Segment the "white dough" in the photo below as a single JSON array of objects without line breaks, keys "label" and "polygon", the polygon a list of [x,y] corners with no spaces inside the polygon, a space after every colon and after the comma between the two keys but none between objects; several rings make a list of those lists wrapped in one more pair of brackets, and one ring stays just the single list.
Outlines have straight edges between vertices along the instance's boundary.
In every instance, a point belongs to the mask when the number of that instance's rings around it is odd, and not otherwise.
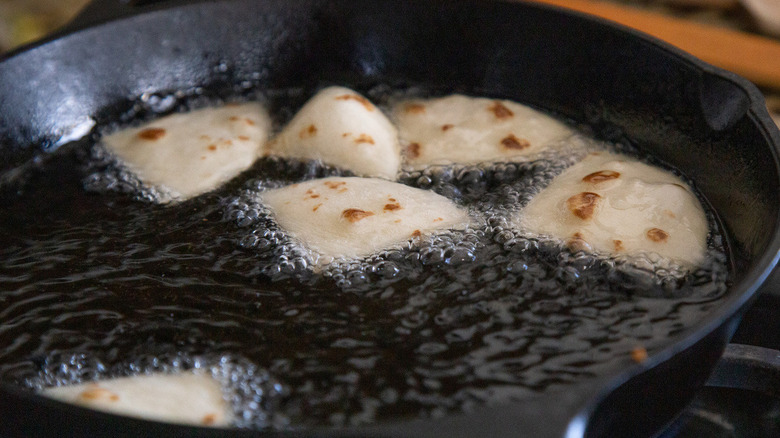
[{"label": "white dough", "polygon": [[352,171],[357,175],[395,179],[400,167],[400,149],[396,128],[378,108],[365,98],[354,91],[343,87],[329,87],[319,92],[306,103],[277,137],[269,145],[269,154],[292,158],[314,159]]},{"label": "white dough", "polygon": [[435,164],[474,164],[482,162],[502,162],[521,159],[538,153],[573,134],[573,130],[563,123],[543,113],[526,106],[509,101],[470,97],[461,95],[452,95],[446,97],[423,100],[411,100],[398,103],[394,108],[394,118],[398,121],[400,136],[405,145],[405,161],[413,167]]},{"label": "white dough", "polygon": [[188,372],[180,374],[160,374],[126,377],[69,386],[46,388],[41,394],[58,400],[112,413],[145,419],[204,426],[224,426],[230,423],[232,416],[229,406],[224,399],[220,385],[210,377],[199,373]]},{"label": "white dough", "polygon": [[603,152],[590,154],[584,160],[568,169],[537,195],[515,219],[518,227],[539,235],[549,235],[565,241],[575,250],[597,251],[612,254],[646,252],[653,252],[688,267],[697,266],[705,258],[708,227],[706,216],[698,200],[682,180],[670,173],[625,156]]},{"label": "white dough", "polygon": [[307,247],[323,256],[326,260],[338,258],[354,258],[369,255],[384,249],[397,247],[411,239],[440,230],[465,228],[469,222],[468,213],[448,199],[435,193],[379,179],[335,177],[315,180],[263,192],[260,198],[272,211],[278,224]]},{"label": "white dough", "polygon": [[252,165],[262,153],[270,128],[270,119],[264,108],[258,103],[232,104],[217,108],[207,108],[185,113],[173,114],[156,120],[139,127],[121,130],[105,137],[102,141],[110,151],[146,185],[160,188],[171,196],[161,201],[183,200],[215,189]]}]

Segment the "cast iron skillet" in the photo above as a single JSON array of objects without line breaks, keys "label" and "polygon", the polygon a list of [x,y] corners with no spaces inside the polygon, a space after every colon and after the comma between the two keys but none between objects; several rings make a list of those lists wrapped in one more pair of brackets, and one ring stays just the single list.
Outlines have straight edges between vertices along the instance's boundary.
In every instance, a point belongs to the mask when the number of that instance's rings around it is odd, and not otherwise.
[{"label": "cast iron skillet", "polygon": [[[283,436],[560,437],[649,436],[674,417],[706,379],[751,299],[776,263],[780,239],[778,217],[780,177],[777,164],[780,136],[766,113],[761,96],[751,84],[635,32],[551,8],[519,3],[439,0],[279,0],[171,1],[161,5],[131,5],[110,0],[92,5],[71,30],[0,60],[0,172],[9,171],[43,150],[50,151],[120,114],[129,96],[201,86],[229,95],[239,83],[268,88],[321,82],[356,84],[371,80],[408,80],[530,103],[592,126],[598,136],[609,141],[627,138],[689,175],[719,214],[733,253],[734,283],[727,298],[701,324],[670,341],[669,347],[628,371],[520,402],[433,421],[407,421],[349,430],[319,430]],[[190,428],[112,416],[44,399],[4,386],[0,390],[0,434],[31,436],[256,436],[256,432]]]}]

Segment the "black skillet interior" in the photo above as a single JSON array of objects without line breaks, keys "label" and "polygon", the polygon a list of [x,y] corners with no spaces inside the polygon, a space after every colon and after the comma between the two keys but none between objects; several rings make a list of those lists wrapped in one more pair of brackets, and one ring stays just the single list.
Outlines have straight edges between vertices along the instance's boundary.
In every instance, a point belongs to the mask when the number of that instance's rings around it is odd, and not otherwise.
[{"label": "black skillet interior", "polygon": [[[0,172],[9,171],[44,149],[50,150],[118,117],[131,99],[143,94],[201,87],[219,96],[241,93],[242,87],[274,88],[327,82],[349,84],[402,80],[526,102],[592,126],[596,135],[606,140],[628,139],[685,172],[717,211],[730,238],[735,279],[731,297],[706,322],[640,368],[625,375],[523,403],[433,422],[409,422],[351,431],[318,431],[318,435],[377,436],[550,436],[638,436],[649,435],[674,416],[706,378],[733,331],[739,313],[773,265],[778,246],[777,225],[779,179],[776,152],[780,137],[766,114],[759,94],[749,83],[630,32],[548,8],[506,2],[416,1],[239,0],[214,2],[170,2],[160,6],[118,4],[120,20],[78,30],[14,54],[0,62]],[[129,436],[156,434],[197,436],[252,435],[246,431],[230,432],[184,428],[115,417],[65,406],[5,388],[0,398],[3,414],[0,424],[4,431],[23,430],[26,436],[106,435]],[[82,16],[83,23],[101,21],[99,3]],[[643,370],[617,390],[608,390]]]}]

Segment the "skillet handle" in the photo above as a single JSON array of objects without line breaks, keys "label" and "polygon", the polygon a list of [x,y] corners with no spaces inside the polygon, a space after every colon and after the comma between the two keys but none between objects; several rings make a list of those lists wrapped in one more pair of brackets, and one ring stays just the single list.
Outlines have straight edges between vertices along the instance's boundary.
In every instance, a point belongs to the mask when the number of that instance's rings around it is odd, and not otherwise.
[{"label": "skillet handle", "polygon": [[170,0],[92,0],[68,24],[64,26],[63,30],[76,30],[97,23],[136,14],[150,6],[174,1]]}]

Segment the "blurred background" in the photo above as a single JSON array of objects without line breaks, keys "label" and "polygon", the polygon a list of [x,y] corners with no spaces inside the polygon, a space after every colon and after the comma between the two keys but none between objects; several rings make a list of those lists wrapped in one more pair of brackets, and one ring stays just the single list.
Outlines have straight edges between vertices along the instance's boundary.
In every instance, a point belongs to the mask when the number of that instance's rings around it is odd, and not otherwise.
[{"label": "blurred background", "polygon": [[[774,39],[780,45],[780,0],[601,0],[606,2],[659,13],[670,16],[690,20],[710,26],[729,29]],[[74,17],[91,0],[0,0],[0,54],[4,52],[41,38],[62,26]],[[767,105],[780,125],[780,89],[773,89],[764,87],[763,91],[767,99]]]},{"label": "blurred background", "polygon": [[0,0],[0,52],[6,51],[18,46],[37,39],[60,27],[71,19],[90,0]]}]

